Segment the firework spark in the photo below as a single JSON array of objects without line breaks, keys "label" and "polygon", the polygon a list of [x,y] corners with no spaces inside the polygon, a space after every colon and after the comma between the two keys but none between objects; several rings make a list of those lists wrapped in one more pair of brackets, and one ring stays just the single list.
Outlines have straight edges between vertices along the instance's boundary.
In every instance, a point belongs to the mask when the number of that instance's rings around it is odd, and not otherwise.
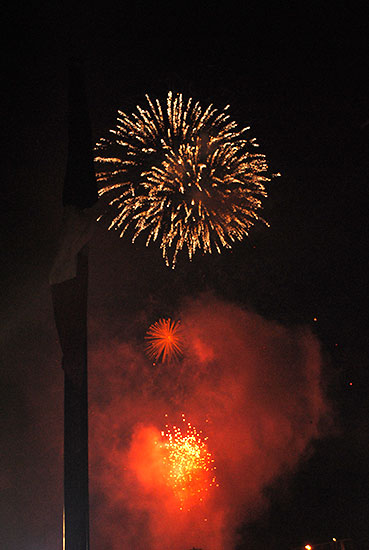
[{"label": "firework spark", "polygon": [[165,475],[167,484],[172,488],[174,493],[180,502],[181,509],[185,504],[187,508],[191,505],[203,502],[209,489],[214,486],[219,486],[216,482],[214,460],[207,446],[207,437],[203,437],[201,431],[198,432],[194,426],[187,422],[184,414],[182,414],[183,430],[179,427],[175,426],[170,427],[166,424],[166,431],[161,431],[162,439],[160,446],[166,452],[163,459],[166,473]]},{"label": "firework spark", "polygon": [[181,356],[183,343],[180,324],[180,321],[173,321],[170,319],[161,319],[149,327],[145,337],[148,343],[146,349],[149,357],[157,361],[162,360],[163,362],[175,360]]},{"label": "firework spark", "polygon": [[129,115],[119,110],[116,129],[111,130],[111,137],[98,142],[96,148],[97,177],[100,184],[100,195],[106,195],[109,204],[108,213],[112,220],[109,228],[119,229],[121,237],[129,229],[133,231],[132,242],[142,233],[147,233],[147,244],[158,239],[166,263],[174,268],[179,251],[186,247],[190,260],[198,248],[207,253],[231,247],[236,240],[242,240],[256,220],[265,221],[259,216],[262,200],[266,195],[265,182],[269,181],[267,163],[264,155],[255,152],[254,148],[258,146],[254,139],[245,136],[249,128],[239,129],[228,113],[228,105],[222,112],[211,105],[204,109],[191,98],[186,102],[182,95],[169,92],[165,109],[157,98],[154,102],[146,95],[148,105],[145,109],[137,105],[137,113]]}]

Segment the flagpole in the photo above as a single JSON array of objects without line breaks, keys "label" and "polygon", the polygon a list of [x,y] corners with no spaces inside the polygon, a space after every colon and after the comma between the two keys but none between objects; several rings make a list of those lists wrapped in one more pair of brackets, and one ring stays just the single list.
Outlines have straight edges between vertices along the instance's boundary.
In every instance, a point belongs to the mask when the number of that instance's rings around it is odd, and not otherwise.
[{"label": "flagpole", "polygon": [[87,365],[87,323],[88,261],[87,246],[77,255],[77,277],[69,282],[69,299],[73,296],[74,310],[77,314],[74,318],[74,327],[77,337],[73,345],[73,351],[63,356],[64,382],[64,493],[66,550],[89,550],[89,498],[88,475],[88,388]]},{"label": "flagpole", "polygon": [[69,69],[68,159],[63,191],[63,202],[64,210],[61,242],[50,277],[55,319],[63,355],[62,364],[64,371],[64,501],[63,524],[63,549],[68,550],[89,550],[89,498],[88,475],[88,390],[87,309],[88,287],[88,241],[91,234],[91,224],[94,220],[90,210],[97,201],[98,196],[93,161],[91,132],[81,64],[75,60],[71,60]]}]

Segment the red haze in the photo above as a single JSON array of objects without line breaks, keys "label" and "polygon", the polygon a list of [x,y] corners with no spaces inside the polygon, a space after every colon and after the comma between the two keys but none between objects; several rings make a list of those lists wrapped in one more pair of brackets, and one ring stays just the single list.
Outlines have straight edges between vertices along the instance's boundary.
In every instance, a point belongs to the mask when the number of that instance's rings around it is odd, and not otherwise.
[{"label": "red haze", "polygon": [[[312,441],[322,435],[322,426],[328,418],[329,410],[321,385],[321,357],[318,342],[308,329],[293,329],[284,327],[212,296],[206,295],[197,299],[189,299],[179,313],[186,341],[185,357],[180,364],[152,366],[144,354],[144,344],[139,348],[128,343],[110,342],[92,354],[91,369],[91,468],[93,545],[102,550],[120,550],[124,548],[139,550],[188,550],[193,547],[200,547],[204,550],[227,550],[234,545],[236,525],[251,520],[267,505],[262,491],[281,475],[291,472],[310,449]],[[207,445],[215,461],[218,487],[210,487],[204,500],[182,510],[177,497],[165,480],[162,453],[157,443],[166,423],[180,423],[182,415],[207,437]]]}]

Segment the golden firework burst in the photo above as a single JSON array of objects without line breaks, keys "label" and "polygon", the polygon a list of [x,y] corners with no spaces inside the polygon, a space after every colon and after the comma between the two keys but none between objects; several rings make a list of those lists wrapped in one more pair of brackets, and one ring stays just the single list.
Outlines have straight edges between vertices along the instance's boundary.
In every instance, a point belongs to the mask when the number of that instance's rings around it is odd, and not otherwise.
[{"label": "golden firework burst", "polygon": [[129,115],[119,110],[116,129],[111,130],[111,137],[98,142],[96,148],[97,177],[100,184],[100,195],[106,195],[108,203],[107,215],[111,218],[110,228],[118,229],[122,237],[127,230],[132,230],[133,242],[142,232],[147,234],[146,244],[158,240],[166,263],[174,268],[179,251],[186,247],[190,260],[198,248],[207,253],[231,247],[236,240],[242,240],[256,220],[265,221],[258,215],[262,205],[262,198],[266,196],[265,183],[270,180],[265,155],[255,152],[256,140],[246,137],[249,127],[238,129],[237,123],[230,118],[227,105],[222,112],[210,105],[205,109],[191,98],[185,101],[182,95],[168,92],[165,110],[158,99],[153,101],[146,95],[148,105],[145,109],[137,105],[137,113]]},{"label": "golden firework burst", "polygon": [[183,427],[166,425],[166,430],[161,432],[162,440],[160,444],[164,451],[164,460],[166,482],[173,490],[180,503],[181,509],[184,505],[187,507],[203,502],[210,488],[218,485],[216,481],[214,460],[207,446],[207,437],[202,436],[202,431],[197,431],[195,427],[189,422],[187,422],[184,414],[182,414],[182,419]]}]

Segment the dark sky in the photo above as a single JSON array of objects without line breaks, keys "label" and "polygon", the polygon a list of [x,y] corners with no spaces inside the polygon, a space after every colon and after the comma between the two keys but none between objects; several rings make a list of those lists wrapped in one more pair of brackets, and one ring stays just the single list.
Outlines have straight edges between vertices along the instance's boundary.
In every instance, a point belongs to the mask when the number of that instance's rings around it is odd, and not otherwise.
[{"label": "dark sky", "polygon": [[[309,540],[324,541],[334,537],[368,539],[369,472],[368,349],[368,261],[369,81],[367,19],[365,11],[348,2],[272,3],[222,3],[173,4],[166,9],[158,3],[136,1],[131,5],[125,2],[105,2],[99,9],[84,1],[76,8],[63,3],[43,2],[24,5],[14,3],[4,11],[5,63],[2,81],[3,159],[2,182],[1,354],[5,360],[1,372],[1,401],[5,408],[1,433],[1,508],[5,519],[2,549],[52,549],[52,535],[39,536],[51,493],[61,494],[62,373],[58,365],[60,354],[53,322],[47,278],[55,247],[61,215],[61,196],[67,149],[67,59],[71,52],[84,57],[93,134],[96,140],[113,125],[117,108],[129,111],[148,94],[162,97],[170,88],[222,107],[230,102],[234,118],[251,127],[273,170],[283,175],[271,183],[264,211],[271,228],[256,227],[249,239],[219,257],[197,255],[191,264],[181,260],[174,273],[166,268],[158,250],[120,240],[100,227],[91,246],[91,310],[109,335],[132,337],[138,327],[130,322],[143,309],[154,318],[173,314],[183,296],[210,290],[223,298],[288,326],[308,325],[320,339],[325,358],[325,385],[334,410],[335,427],[287,483],[270,488],[271,507],[243,536],[257,548],[289,548]],[[60,438],[44,445],[51,430]]]}]

